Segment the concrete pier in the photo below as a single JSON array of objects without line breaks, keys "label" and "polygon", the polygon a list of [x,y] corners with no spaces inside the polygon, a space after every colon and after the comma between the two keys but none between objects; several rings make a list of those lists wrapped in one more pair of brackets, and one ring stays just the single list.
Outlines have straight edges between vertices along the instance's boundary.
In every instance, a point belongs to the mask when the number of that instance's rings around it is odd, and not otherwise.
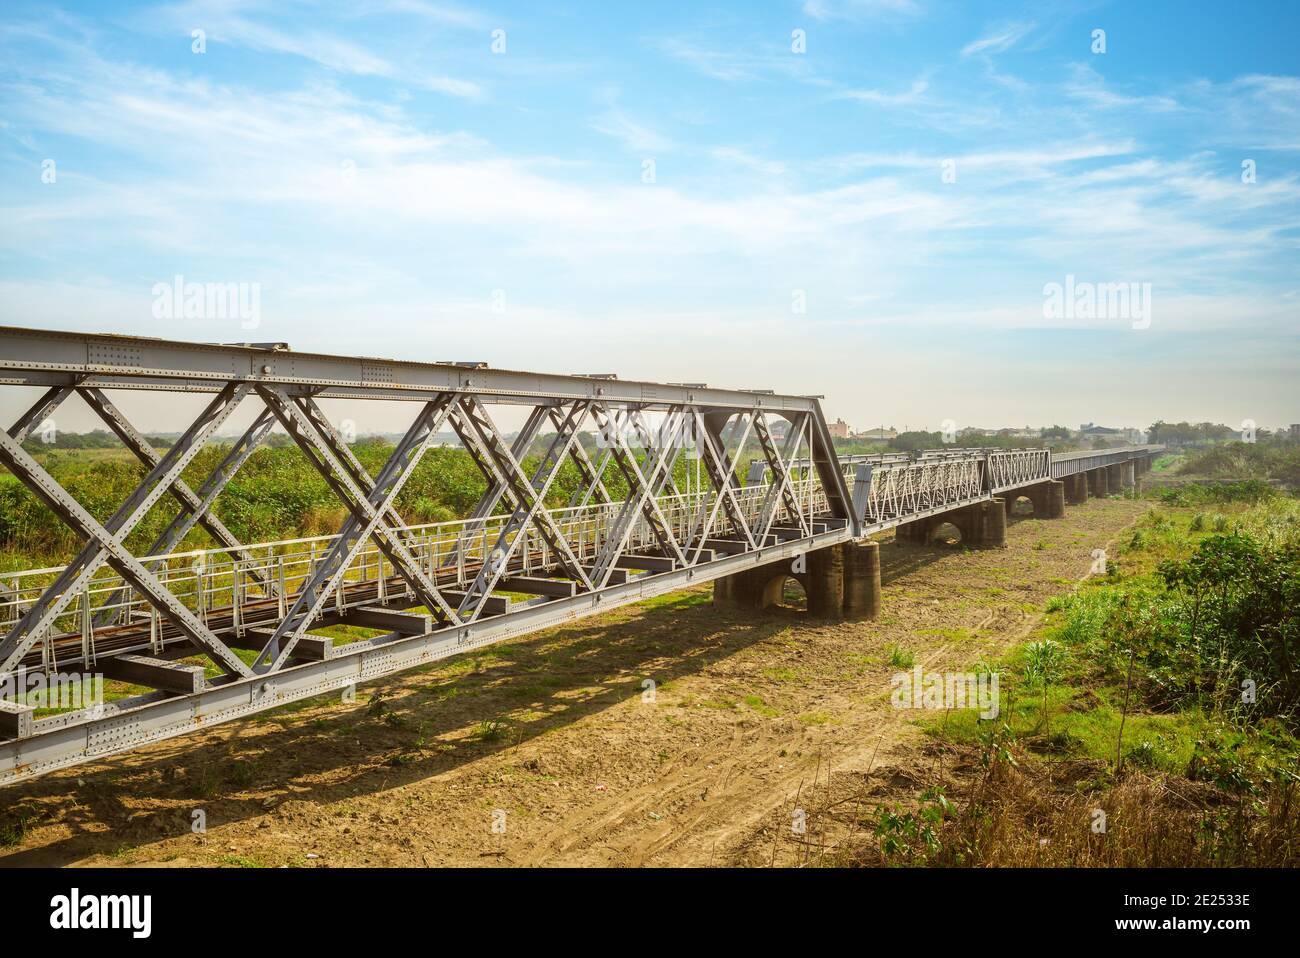
[{"label": "concrete pier", "polygon": [[1048,519],[1061,518],[1065,515],[1066,489],[1065,481],[1047,480],[1038,483],[1005,492],[1005,513],[1010,518],[1015,501],[1021,497],[1028,498],[1032,505],[1035,518]]},{"label": "concrete pier", "polygon": [[984,546],[996,548],[1004,548],[1006,544],[1007,516],[1004,499],[995,497],[990,502],[985,504],[984,519]]},{"label": "concrete pier", "polygon": [[807,557],[808,574],[806,586],[808,612],[817,618],[834,619],[842,618],[844,595],[844,547],[832,546],[812,552]]},{"label": "concrete pier", "polygon": [[1077,473],[1065,478],[1066,499],[1069,504],[1078,505],[1085,504],[1089,498],[1087,478],[1085,473]]},{"label": "concrete pier", "polygon": [[1106,467],[1102,467],[1087,471],[1089,491],[1092,496],[1096,498],[1105,498],[1108,494],[1108,473]]},{"label": "concrete pier", "polygon": [[805,587],[809,615],[828,620],[850,619],[855,620],[875,619],[879,614],[881,597],[879,544],[871,541],[838,544],[814,551],[801,558],[802,562],[781,561],[714,580],[714,607],[735,609],[760,610],[780,603],[786,578],[794,578]]},{"label": "concrete pier", "polygon": [[843,617],[851,621],[874,619],[879,616],[881,605],[880,556],[879,543],[872,541],[857,542],[844,545]]}]

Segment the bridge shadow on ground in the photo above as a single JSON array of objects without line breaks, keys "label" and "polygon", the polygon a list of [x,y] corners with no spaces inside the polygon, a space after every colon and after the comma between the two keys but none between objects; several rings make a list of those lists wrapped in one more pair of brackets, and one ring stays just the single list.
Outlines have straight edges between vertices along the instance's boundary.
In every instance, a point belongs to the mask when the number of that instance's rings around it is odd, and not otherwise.
[{"label": "bridge shadow on ground", "polygon": [[203,808],[209,828],[268,814],[267,799],[306,801],[320,806],[421,781],[517,745],[642,694],[642,679],[652,677],[659,686],[700,671],[807,618],[784,607],[753,614],[714,610],[709,588],[674,594],[520,640],[495,646],[360,687],[355,705],[340,705],[335,695],[293,704],[237,723],[7,789],[0,829],[19,845],[25,825],[54,823],[72,832],[65,838],[0,857],[0,867],[66,865],[96,854],[112,855],[190,833],[192,809]]}]

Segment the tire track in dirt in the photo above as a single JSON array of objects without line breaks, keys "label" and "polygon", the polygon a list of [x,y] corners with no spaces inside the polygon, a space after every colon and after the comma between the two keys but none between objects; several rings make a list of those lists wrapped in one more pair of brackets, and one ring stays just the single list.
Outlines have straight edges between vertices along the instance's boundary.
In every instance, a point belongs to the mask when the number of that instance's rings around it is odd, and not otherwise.
[{"label": "tire track in dirt", "polygon": [[[755,834],[804,786],[830,776],[857,773],[886,774],[903,745],[914,745],[923,733],[910,722],[917,712],[856,706],[839,719],[847,727],[879,729],[874,741],[856,739],[843,744],[807,728],[736,730],[730,742],[679,761],[656,781],[574,813],[555,825],[518,861],[522,865],[610,865],[743,864],[741,850],[753,844]],[[999,649],[1013,648],[1041,624],[1043,613],[1014,615],[997,609],[964,626],[973,634],[998,623]],[[961,649],[946,641],[916,660],[926,671],[943,671],[963,662]],[[648,825],[653,809],[682,808],[687,810],[673,822],[664,816]],[[813,751],[773,766],[771,755]],[[1108,550],[1115,543],[1118,532],[1103,543]],[[1120,531],[1130,528],[1138,520],[1131,516]],[[1075,579],[1085,582],[1090,572]]]}]

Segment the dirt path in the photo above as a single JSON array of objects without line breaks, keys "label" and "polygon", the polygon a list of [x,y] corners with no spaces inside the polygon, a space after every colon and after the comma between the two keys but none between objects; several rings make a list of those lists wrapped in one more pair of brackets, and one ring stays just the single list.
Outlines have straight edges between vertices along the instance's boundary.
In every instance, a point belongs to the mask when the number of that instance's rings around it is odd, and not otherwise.
[{"label": "dirt path", "polygon": [[[905,773],[921,734],[909,714],[889,707],[890,653],[895,647],[929,669],[966,669],[999,653],[1038,624],[1044,602],[1088,573],[1092,554],[1148,508],[1141,502],[1113,498],[1070,509],[1064,521],[1013,521],[1006,551],[970,551],[884,543],[882,549],[885,613],[877,622],[821,626],[788,609],[749,617],[714,611],[707,587],[645,603],[360,689],[357,704],[317,700],[5,791],[0,865],[139,864],[276,865],[768,864],[776,850],[763,837],[765,824],[794,810],[797,796],[846,775]],[[206,821],[206,834],[192,831],[197,814]]]}]

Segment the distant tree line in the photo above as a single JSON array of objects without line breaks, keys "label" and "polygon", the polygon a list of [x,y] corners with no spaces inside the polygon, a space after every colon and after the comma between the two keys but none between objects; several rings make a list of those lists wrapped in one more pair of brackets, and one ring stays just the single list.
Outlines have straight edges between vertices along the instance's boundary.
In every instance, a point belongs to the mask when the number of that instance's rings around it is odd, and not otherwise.
[{"label": "distant tree line", "polygon": [[[116,435],[104,429],[98,429],[82,433],[64,431],[55,431],[48,442],[36,431],[22,444],[29,453],[36,454],[52,450],[73,450],[121,448],[122,444]],[[164,436],[147,436],[147,441],[156,448],[168,448],[173,444],[174,439]]]},{"label": "distant tree line", "polygon": [[1253,434],[1247,438],[1245,425],[1235,428],[1225,425],[1205,422],[1193,424],[1188,422],[1168,423],[1161,420],[1153,424],[1149,429],[1150,442],[1181,446],[1214,444],[1239,441],[1252,443],[1267,442],[1296,442],[1295,438],[1288,429],[1275,431],[1262,427],[1253,427]]}]

